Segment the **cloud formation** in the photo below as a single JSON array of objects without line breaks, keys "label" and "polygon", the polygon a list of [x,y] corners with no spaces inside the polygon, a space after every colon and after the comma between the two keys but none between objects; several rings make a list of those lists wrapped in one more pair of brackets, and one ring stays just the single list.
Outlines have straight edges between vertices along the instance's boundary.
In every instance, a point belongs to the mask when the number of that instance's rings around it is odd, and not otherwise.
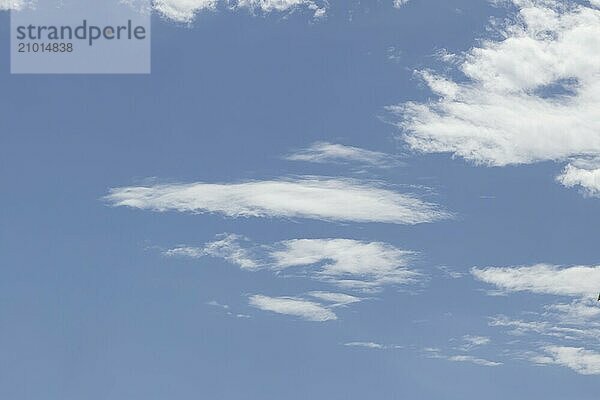
[{"label": "cloud formation", "polygon": [[248,243],[248,239],[242,236],[233,234],[218,235],[218,240],[208,243],[202,248],[186,246],[177,247],[163,252],[167,256],[176,256],[196,258],[200,258],[206,256],[210,256],[224,259],[229,262],[239,266],[243,269],[254,270],[261,266],[249,249],[242,247],[242,243]]},{"label": "cloud formation", "polygon": [[291,161],[301,161],[317,163],[353,163],[380,168],[389,168],[400,165],[400,163],[397,158],[389,154],[373,151],[351,146],[326,142],[316,142],[306,148],[293,153],[284,158]]},{"label": "cloud formation", "polygon": [[[362,291],[377,291],[388,285],[400,285],[413,283],[419,279],[420,274],[410,269],[409,264],[415,255],[413,252],[402,250],[386,243],[361,241],[348,239],[296,239],[279,242],[272,245],[256,246],[247,239],[238,235],[225,234],[219,236],[219,240],[207,243],[202,247],[193,247],[185,246],[166,250],[165,255],[172,256],[185,256],[195,258],[210,256],[220,257],[245,269],[253,269],[264,268],[276,271],[288,270],[294,268],[311,278],[333,284],[340,287]],[[348,304],[359,301],[357,297],[344,294],[317,291],[309,293],[314,297],[341,305]]]},{"label": "cloud formation", "polygon": [[185,22],[187,23],[192,22],[197,13],[203,11],[215,11],[219,0],[153,0],[153,7],[158,13],[167,18],[179,22]]},{"label": "cloud formation", "polygon": [[536,363],[541,364],[551,364],[565,366],[575,371],[580,374],[587,375],[600,375],[600,353],[582,348],[559,346],[547,346],[544,350],[546,355],[533,357],[531,360]]},{"label": "cloud formation", "polygon": [[321,18],[325,16],[328,5],[327,0],[153,0],[153,6],[156,11],[168,19],[178,22],[189,23],[193,21],[197,13],[205,11],[214,11],[220,6],[233,10],[245,9],[254,12],[266,13],[277,12],[290,12],[299,9],[306,9],[313,13],[314,18]]},{"label": "cloud formation", "polygon": [[320,300],[325,302],[332,303],[330,306],[333,307],[344,306],[362,301],[364,299],[343,293],[338,293],[318,291],[313,291],[308,293],[312,297]]},{"label": "cloud formation", "polygon": [[336,314],[319,303],[314,302],[292,297],[270,297],[262,295],[253,295],[249,297],[249,305],[259,309],[276,313],[298,317],[308,321],[321,322],[338,319]]},{"label": "cloud formation", "polygon": [[600,197],[600,161],[598,160],[592,162],[578,161],[568,164],[557,178],[557,181],[567,187],[580,187],[584,193],[592,197]]},{"label": "cloud formation", "polygon": [[[596,299],[600,285],[600,266],[583,266],[561,267],[544,264],[529,266],[492,268],[475,268],[471,270],[475,278],[495,286],[503,292],[528,292],[536,294],[552,295],[573,298],[569,304],[563,302],[545,305],[543,311],[527,311],[527,321],[520,318],[513,318],[503,315],[492,317],[489,322],[489,326],[507,329],[508,335],[519,336],[519,343],[536,348],[533,352],[528,348],[517,350],[526,358],[538,364],[552,364],[566,366],[582,374],[599,374],[600,314]],[[573,343],[578,343],[581,347],[572,347]]]},{"label": "cloud formation", "polygon": [[229,217],[266,217],[309,218],[334,221],[375,222],[403,224],[415,224],[431,222],[452,217],[449,213],[441,210],[439,206],[420,200],[416,196],[397,192],[378,184],[348,179],[340,179],[316,177],[305,177],[294,179],[286,179],[224,184],[197,183],[123,187],[111,189],[105,200],[115,206],[122,206],[159,212],[172,211],[195,213],[219,213]]},{"label": "cloud formation", "polygon": [[496,286],[502,290],[511,292],[518,291],[527,291],[535,293],[571,296],[586,298],[596,298],[600,285],[600,266],[574,266],[564,268],[552,265],[539,264],[533,266],[489,268],[472,268],[472,274],[479,280]]},{"label": "cloud formation", "polygon": [[[600,58],[594,56],[600,52],[600,9],[558,0],[512,0],[513,5],[519,10],[509,22],[493,26],[498,32],[497,38],[484,40],[480,44],[461,55],[445,54],[443,58],[457,64],[463,77],[452,78],[429,71],[420,71],[419,75],[438,98],[424,103],[410,102],[388,108],[400,117],[403,140],[414,150],[427,153],[451,153],[478,164],[493,166],[503,166],[513,164],[528,164],[543,161],[559,161],[600,156]],[[566,173],[558,180],[569,186],[581,185],[588,189],[597,187],[588,172],[567,167]]]},{"label": "cloud formation", "polygon": [[372,349],[385,349],[386,346],[383,345],[378,343],[372,342],[347,342],[349,343],[344,343],[344,346],[351,347],[362,347]]},{"label": "cloud formation", "polygon": [[502,365],[503,363],[495,361],[488,360],[483,358],[479,358],[474,356],[462,354],[448,355],[442,353],[440,349],[436,348],[424,348],[425,355],[429,358],[440,359],[456,362],[464,362],[471,363],[476,365],[490,367],[494,367]]}]

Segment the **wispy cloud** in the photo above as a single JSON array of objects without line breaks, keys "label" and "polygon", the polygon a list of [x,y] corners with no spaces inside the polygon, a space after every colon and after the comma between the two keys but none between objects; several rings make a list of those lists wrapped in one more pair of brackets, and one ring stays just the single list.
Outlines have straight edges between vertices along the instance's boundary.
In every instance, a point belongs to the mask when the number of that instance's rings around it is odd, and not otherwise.
[{"label": "wispy cloud", "polygon": [[[446,55],[445,59],[458,66],[463,76],[455,79],[426,70],[418,73],[438,99],[424,103],[410,102],[388,108],[399,116],[403,139],[413,150],[429,153],[452,153],[478,164],[497,166],[513,164],[528,164],[543,161],[559,161],[600,156],[600,58],[593,56],[600,52],[600,9],[559,0],[512,0],[518,11],[512,20],[494,25],[497,37],[481,41],[480,45],[461,55]],[[572,164],[559,176],[559,181],[568,186],[580,185],[593,194],[598,192],[598,168],[582,169]]]},{"label": "wispy cloud", "polygon": [[526,291],[537,293],[593,298],[597,296],[600,286],[600,266],[582,266],[562,267],[545,264],[532,265],[534,266],[507,267],[473,268],[472,273],[478,280],[494,285],[504,291]]},{"label": "wispy cloud", "polygon": [[226,304],[222,304],[215,300],[212,300],[206,303],[206,304],[212,307],[214,307],[218,308],[222,310],[226,313],[226,315],[238,318],[242,318],[244,319],[251,318],[251,316],[246,314],[236,313],[232,311],[230,306]]},{"label": "wispy cloud", "polygon": [[182,246],[170,249],[163,253],[167,256],[174,256],[196,258],[207,256],[222,258],[229,262],[237,265],[244,269],[254,270],[260,267],[259,262],[249,249],[243,247],[243,243],[249,243],[248,239],[240,235],[230,234],[218,235],[218,240],[205,244],[202,248],[186,246]]},{"label": "wispy cloud", "polygon": [[452,217],[449,213],[441,210],[439,206],[421,200],[414,195],[400,193],[378,184],[348,179],[339,179],[316,177],[304,177],[304,178],[224,184],[200,183],[121,187],[111,189],[105,200],[115,206],[123,206],[160,212],[169,211],[196,213],[218,213],[231,217],[270,217],[309,218],[334,221],[376,222],[402,224],[415,224],[431,222]]},{"label": "wispy cloud", "polygon": [[314,18],[321,18],[325,16],[328,4],[326,0],[153,0],[153,6],[156,11],[168,19],[179,22],[188,23],[193,21],[197,13],[217,10],[220,7],[234,11],[244,9],[256,13],[289,12],[300,9],[305,9],[312,13]]},{"label": "wispy cloud", "polygon": [[343,306],[359,302],[363,300],[362,298],[350,295],[343,293],[337,293],[318,291],[313,291],[308,293],[310,296],[325,302],[332,303],[331,307]]},{"label": "wispy cloud", "polygon": [[349,343],[344,343],[344,346],[351,347],[362,347],[372,349],[385,349],[386,346],[383,345],[378,343],[372,342],[347,342]]},{"label": "wispy cloud", "polygon": [[228,305],[219,303],[215,300],[212,300],[206,303],[206,304],[210,306],[215,307],[221,308],[227,310],[230,308]]},{"label": "wispy cloud", "polygon": [[496,366],[502,365],[502,362],[492,361],[467,355],[453,355],[446,358],[450,361],[457,362],[467,362],[472,363],[478,365],[491,367]]},{"label": "wispy cloud", "polygon": [[488,337],[481,336],[465,335],[462,339],[463,343],[460,347],[461,350],[466,351],[470,351],[476,348],[489,344],[492,340]]},{"label": "wispy cloud", "polygon": [[336,314],[326,307],[319,303],[293,297],[270,297],[262,295],[253,295],[249,297],[249,305],[259,309],[276,313],[298,317],[307,321],[322,322],[338,319]]},{"label": "wispy cloud", "polygon": [[465,362],[475,364],[480,366],[493,367],[503,365],[503,363],[489,360],[482,358],[475,357],[470,355],[461,354],[449,355],[444,354],[440,349],[436,348],[425,348],[423,350],[427,358],[441,359],[450,361],[455,362]]},{"label": "wispy cloud", "polygon": [[306,148],[295,152],[285,157],[285,159],[293,161],[301,161],[317,163],[352,163],[381,168],[389,168],[401,165],[400,161],[394,156],[388,154],[345,145],[326,142],[317,142]]},{"label": "wispy cloud", "polygon": [[[561,267],[543,264],[530,266],[490,268],[475,268],[471,271],[477,279],[496,286],[500,290],[506,293],[517,292],[527,292],[546,295],[567,296],[573,299],[570,303],[560,303],[548,304],[540,311],[527,311],[527,319],[510,317],[503,315],[492,317],[489,322],[489,326],[507,329],[508,334],[518,336],[522,349],[518,352],[535,355],[526,358],[537,363],[563,365],[583,374],[593,374],[600,373],[600,369],[593,369],[600,366],[598,349],[600,341],[600,310],[595,302],[600,285],[600,266],[586,266]],[[578,343],[582,347],[574,348],[572,343]]]},{"label": "wispy cloud", "polygon": [[351,342],[343,343],[344,346],[349,347],[353,347],[369,349],[376,350],[391,350],[404,349],[404,346],[392,344],[381,344],[376,342],[368,341],[355,341]]},{"label": "wispy cloud", "polygon": [[[401,285],[413,283],[419,279],[420,274],[410,269],[409,264],[416,254],[381,242],[370,242],[347,239],[297,239],[279,242],[272,245],[255,246],[248,240],[237,235],[228,235],[224,234],[216,241],[197,248],[185,246],[168,250],[164,253],[169,256],[186,256],[196,258],[208,255],[220,257],[245,269],[267,268],[278,272],[292,268],[299,269],[309,277],[349,289],[364,291],[377,291],[388,285]],[[311,292],[311,296],[342,304],[357,302],[358,298],[338,293],[320,292]]]},{"label": "wispy cloud", "polygon": [[558,346],[548,346],[544,348],[545,354],[532,357],[530,360],[538,364],[551,364],[565,366],[575,371],[580,374],[587,375],[600,375],[600,352],[589,350],[582,348]]}]

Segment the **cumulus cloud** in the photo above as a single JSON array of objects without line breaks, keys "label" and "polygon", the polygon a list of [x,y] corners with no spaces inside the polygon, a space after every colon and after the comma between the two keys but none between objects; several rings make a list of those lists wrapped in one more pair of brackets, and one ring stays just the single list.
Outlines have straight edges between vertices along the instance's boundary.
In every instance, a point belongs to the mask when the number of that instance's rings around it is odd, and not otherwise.
[{"label": "cumulus cloud", "polygon": [[593,162],[578,161],[568,164],[557,178],[557,181],[567,187],[580,187],[583,191],[586,194],[593,197],[600,197],[600,160],[596,160]]},{"label": "cumulus cloud", "polygon": [[220,5],[232,10],[246,9],[255,12],[269,13],[274,12],[289,12],[303,8],[312,12],[315,18],[320,18],[325,16],[328,4],[326,0],[154,0],[153,5],[155,10],[168,19],[179,22],[188,23],[193,21],[197,13],[204,11],[214,11]]},{"label": "cumulus cloud", "polygon": [[566,268],[544,264],[539,264],[534,266],[487,268],[473,268],[472,273],[479,280],[492,284],[505,291],[527,291],[535,293],[583,297],[584,298],[596,298],[600,285],[600,266],[575,266]]},{"label": "cumulus cloud", "polygon": [[397,192],[378,184],[348,179],[339,179],[315,177],[306,177],[295,179],[287,179],[224,184],[197,183],[183,184],[169,184],[113,188],[105,198],[110,204],[160,212],[171,211],[198,213],[218,213],[231,217],[269,217],[310,218],[334,221],[377,222],[404,224],[416,224],[436,221],[452,216],[435,205],[421,200],[415,196]]},{"label": "cumulus cloud", "polygon": [[[409,268],[409,263],[414,257],[414,253],[399,249],[384,242],[370,242],[347,239],[298,239],[283,241],[270,245],[257,246],[253,244],[247,239],[238,235],[220,235],[217,241],[208,243],[202,247],[179,247],[165,251],[168,256],[184,256],[196,258],[209,255],[223,258],[245,269],[267,268],[276,271],[281,271],[293,268],[300,269],[311,278],[331,283],[344,288],[365,291],[376,291],[388,285],[397,285],[413,283],[421,276]],[[314,297],[341,305],[357,302],[358,298],[346,294],[315,291],[310,293]]]},{"label": "cumulus cloud", "polygon": [[249,297],[249,304],[259,309],[276,313],[298,317],[308,321],[321,322],[338,319],[336,314],[319,303],[314,302],[292,297],[270,297],[262,295],[253,295]]},{"label": "cumulus cloud", "polygon": [[[411,102],[389,108],[400,116],[399,126],[402,130],[405,142],[414,150],[429,153],[451,153],[478,164],[493,166],[503,166],[511,164],[527,164],[543,161],[557,161],[600,156],[600,58],[594,56],[600,52],[600,10],[568,1],[550,0],[512,0],[513,5],[519,10],[509,23],[494,26],[500,31],[496,38],[483,40],[480,45],[462,54],[443,58],[457,64],[463,77],[452,78],[429,71],[420,71],[419,74],[438,98],[424,103]],[[568,185],[594,186],[594,179],[588,172],[568,168],[560,181]]]},{"label": "cumulus cloud", "polygon": [[317,142],[306,148],[295,152],[285,157],[285,159],[293,161],[303,161],[317,163],[354,163],[381,168],[388,168],[400,165],[397,158],[389,154],[363,149],[361,148],[326,142]]},{"label": "cumulus cloud", "polygon": [[546,355],[532,357],[532,361],[539,364],[551,364],[565,366],[575,371],[580,374],[587,375],[600,375],[600,353],[590,350],[582,348],[558,346],[548,346],[544,348]]}]

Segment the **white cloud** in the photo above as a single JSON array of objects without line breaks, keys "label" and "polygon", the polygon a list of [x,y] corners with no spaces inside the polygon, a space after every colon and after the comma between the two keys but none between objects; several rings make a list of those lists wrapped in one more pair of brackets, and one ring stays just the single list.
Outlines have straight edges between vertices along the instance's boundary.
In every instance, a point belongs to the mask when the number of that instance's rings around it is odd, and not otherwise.
[{"label": "white cloud", "polygon": [[397,249],[389,244],[378,242],[368,242],[346,239],[297,239],[281,242],[277,245],[275,250],[270,253],[275,268],[280,269],[296,267],[319,265],[320,268],[316,275],[326,280],[334,282],[338,285],[349,288],[360,289],[376,289],[384,285],[403,284],[412,282],[418,277],[417,273],[408,269],[407,265],[414,253]]},{"label": "white cloud", "polygon": [[310,321],[321,322],[332,320],[336,320],[337,316],[329,309],[318,303],[297,298],[289,297],[270,297],[262,295],[252,295],[249,299],[249,304],[262,310],[282,314],[294,316]]},{"label": "white cloud", "polygon": [[496,366],[502,365],[501,362],[492,361],[488,360],[467,355],[455,355],[447,357],[448,361],[458,362],[469,362],[478,365],[491,367]]},{"label": "white cloud", "polygon": [[195,258],[200,258],[205,256],[209,256],[222,258],[231,263],[238,265],[244,269],[258,269],[260,265],[249,249],[242,247],[241,243],[247,243],[248,239],[242,236],[233,234],[218,235],[219,240],[207,243],[203,248],[184,246],[167,250],[164,254],[168,256],[179,256]]},{"label": "white cloud", "polygon": [[248,9],[254,12],[261,12],[265,13],[276,12],[287,12],[302,8],[312,11],[315,18],[320,18],[324,16],[328,5],[326,0],[154,0],[153,5],[155,10],[165,17],[174,21],[188,23],[193,21],[197,13],[204,11],[215,11],[220,4],[233,10],[242,9]]},{"label": "white cloud", "polygon": [[[509,335],[518,335],[520,345],[526,346],[540,347],[540,343],[546,343],[550,339],[553,343],[549,346],[543,346],[542,350],[550,355],[529,357],[533,362],[563,365],[583,374],[593,374],[594,350],[583,350],[584,347],[597,347],[600,339],[600,310],[597,305],[597,294],[600,289],[600,266],[590,266],[557,267],[552,265],[540,264],[526,267],[494,268],[473,269],[472,273],[478,279],[496,286],[501,290],[507,292],[527,292],[560,296],[569,296],[575,298],[569,303],[546,304],[543,312],[527,312],[528,320],[516,319],[501,315],[490,319],[489,326],[508,328]],[[567,343],[571,345],[576,342],[582,345],[582,349],[563,345]],[[531,353],[531,349],[527,348],[520,353]]]},{"label": "white cloud", "polygon": [[185,22],[187,23],[192,22],[197,13],[203,11],[214,11],[218,3],[218,0],[154,0],[153,5],[155,10],[165,17],[178,22]]},{"label": "white cloud", "polygon": [[[185,256],[195,258],[206,256],[220,257],[245,269],[269,268],[278,272],[292,268],[299,268],[310,277],[350,289],[369,291],[376,291],[388,285],[396,285],[414,283],[421,275],[407,267],[414,257],[414,253],[402,250],[386,243],[361,241],[348,239],[297,239],[279,242],[268,246],[256,246],[247,239],[238,235],[225,234],[219,236],[219,240],[198,248],[185,246],[167,250],[164,255],[173,256]],[[310,293],[311,296],[341,305],[359,301],[361,299],[345,294],[316,291]]]},{"label": "white cloud", "polygon": [[346,343],[343,345],[350,347],[363,347],[373,349],[383,349],[387,346],[377,343],[373,342],[348,342],[350,343]]},{"label": "white cloud", "polygon": [[539,264],[535,266],[487,268],[473,268],[472,273],[479,280],[492,284],[505,291],[527,291],[535,293],[571,296],[586,298],[593,298],[597,296],[600,286],[600,266],[576,266],[563,268],[553,265]]},{"label": "white cloud", "polygon": [[545,356],[537,356],[532,358],[532,361],[539,364],[552,364],[565,366],[575,371],[580,374],[587,375],[600,375],[600,353],[590,350],[582,348],[558,346],[548,346],[544,348],[547,355]]},{"label": "white cloud", "polygon": [[347,305],[355,303],[362,301],[362,299],[358,297],[342,293],[337,293],[318,291],[314,291],[307,293],[312,297],[326,302],[333,303],[331,306],[334,307]]},{"label": "white cloud", "polygon": [[285,159],[293,161],[302,161],[318,163],[323,163],[346,162],[357,163],[380,168],[387,168],[401,165],[395,156],[388,154],[345,145],[326,142],[317,142],[308,147],[285,157]]},{"label": "white cloud", "polygon": [[315,1],[317,0],[237,0],[236,7],[242,7],[267,13],[275,11],[282,12],[290,11],[298,8],[303,7],[314,12],[314,17],[319,18],[324,16],[329,3],[325,0]]},{"label": "white cloud", "polygon": [[467,362],[482,366],[493,367],[502,365],[502,363],[472,356],[459,354],[460,355],[446,355],[442,353],[440,349],[436,348],[425,348],[424,351],[427,357],[437,359],[442,359],[454,362]]},{"label": "white cloud", "polygon": [[[527,164],[546,160],[561,161],[579,157],[600,156],[600,58],[595,56],[600,52],[600,10],[565,1],[543,0],[512,0],[518,11],[514,19],[499,29],[499,38],[482,41],[480,45],[459,56],[453,56],[466,80],[459,78],[454,79],[427,71],[419,72],[427,85],[440,98],[424,103],[410,102],[389,108],[401,117],[399,124],[403,131],[403,138],[413,150],[429,153],[448,152],[479,164],[498,166],[513,164]],[[589,183],[590,177],[580,179],[582,173],[567,169],[568,174],[560,180],[567,184]]]},{"label": "white cloud", "polygon": [[105,199],[114,206],[123,206],[160,212],[171,211],[198,213],[220,213],[230,217],[269,217],[310,218],[335,221],[375,222],[403,224],[414,224],[430,222],[450,217],[450,214],[439,209],[437,205],[425,202],[412,195],[399,193],[377,184],[348,179],[339,179],[315,177],[305,177],[296,179],[260,181],[226,184],[193,183],[189,184],[170,184],[113,188]]},{"label": "white cloud", "polygon": [[547,306],[548,311],[561,314],[561,320],[571,323],[583,323],[594,319],[600,317],[600,307],[598,307],[596,300],[590,298],[587,302],[579,300],[566,304],[561,303]]},{"label": "white cloud", "polygon": [[490,343],[491,339],[488,337],[480,336],[466,335],[462,338],[464,343],[462,347],[463,350],[468,351],[476,347],[478,347],[486,345]]},{"label": "white cloud", "polygon": [[567,187],[581,187],[586,194],[595,197],[600,197],[600,162],[586,163],[580,161],[568,164],[562,172],[557,178],[560,183]]}]

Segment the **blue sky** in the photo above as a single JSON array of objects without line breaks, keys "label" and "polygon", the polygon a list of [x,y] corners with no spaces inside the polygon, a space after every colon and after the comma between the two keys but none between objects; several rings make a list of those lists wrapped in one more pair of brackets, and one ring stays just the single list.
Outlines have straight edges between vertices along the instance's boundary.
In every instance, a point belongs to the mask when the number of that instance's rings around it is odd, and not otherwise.
[{"label": "blue sky", "polygon": [[[217,1],[156,1],[152,32],[152,75],[9,75],[9,62],[0,62],[0,219],[0,397],[10,399],[127,399],[131,398],[284,399],[442,398],[447,399],[591,399],[600,390],[600,311],[595,302],[600,286],[597,231],[600,221],[600,61],[600,10],[588,2],[521,0],[500,5],[487,2],[412,0],[395,8],[392,1],[238,2],[232,10]],[[0,52],[9,54],[9,13],[0,11]],[[15,8],[19,2],[0,2],[0,8]]]}]

